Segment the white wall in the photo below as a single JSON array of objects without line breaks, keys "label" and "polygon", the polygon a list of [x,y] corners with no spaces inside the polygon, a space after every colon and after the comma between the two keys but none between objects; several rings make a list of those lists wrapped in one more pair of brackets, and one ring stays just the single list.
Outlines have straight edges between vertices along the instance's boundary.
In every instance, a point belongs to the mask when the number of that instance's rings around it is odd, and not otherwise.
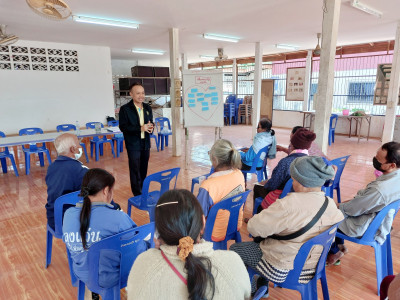
[{"label": "white wall", "polygon": [[131,67],[138,65],[138,61],[136,60],[127,60],[113,59],[111,60],[112,70],[112,75],[117,76],[131,76]]},{"label": "white wall", "polygon": [[19,129],[26,127],[39,127],[46,131],[54,131],[58,124],[79,122],[80,126],[84,126],[86,122],[97,121],[105,122],[107,115],[114,116],[114,101],[113,94],[110,50],[108,47],[88,46],[73,44],[51,43],[32,41],[19,41],[16,46],[38,47],[50,49],[78,50],[79,72],[68,72],[21,70],[0,70],[0,130],[9,135],[18,133]]},{"label": "white wall", "polygon": [[[297,111],[293,111],[273,110],[273,127],[293,128],[295,126],[302,126],[303,122],[303,114]],[[372,116],[370,130],[370,137],[381,138],[383,130],[384,120],[384,116]],[[349,121],[345,118],[339,118],[338,121],[335,133],[344,134],[348,134],[349,130]],[[366,121],[363,121],[362,130],[361,134],[366,136],[368,128]],[[352,133],[354,133],[355,122],[353,120],[352,129]]]}]

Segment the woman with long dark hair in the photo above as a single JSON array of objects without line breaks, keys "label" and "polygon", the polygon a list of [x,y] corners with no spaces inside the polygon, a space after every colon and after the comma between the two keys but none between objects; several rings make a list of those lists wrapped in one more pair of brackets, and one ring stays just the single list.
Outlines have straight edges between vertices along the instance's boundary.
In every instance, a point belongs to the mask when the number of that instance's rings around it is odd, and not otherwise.
[{"label": "woman with long dark hair", "polygon": [[155,210],[156,242],[160,249],[150,249],[137,258],[132,268],[128,281],[128,300],[147,299],[189,299],[193,300],[210,299],[244,299],[250,297],[250,284],[248,275],[243,263],[238,256],[229,251],[214,251],[212,243],[201,240],[201,235],[204,229],[205,221],[202,209],[195,196],[187,190],[169,190],[160,197]]},{"label": "woman with long dark hair", "polygon": [[[67,210],[64,216],[63,229],[63,239],[69,249],[73,263],[73,269],[75,274],[81,281],[86,282],[90,271],[87,264],[87,256],[88,250],[92,244],[105,238],[132,228],[137,226],[126,213],[115,209],[110,203],[113,198],[113,194],[115,179],[112,174],[102,169],[95,168],[88,170],[83,179],[80,196],[83,197],[83,201],[78,202],[76,206]],[[106,287],[115,285],[119,278],[119,257],[118,253],[108,253],[101,257],[99,269],[99,284]]]}]

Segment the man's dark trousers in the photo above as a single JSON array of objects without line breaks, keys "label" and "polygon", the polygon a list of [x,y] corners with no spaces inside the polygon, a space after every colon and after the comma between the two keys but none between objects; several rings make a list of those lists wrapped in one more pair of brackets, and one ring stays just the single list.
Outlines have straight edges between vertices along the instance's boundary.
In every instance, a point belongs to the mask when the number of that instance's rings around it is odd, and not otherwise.
[{"label": "man's dark trousers", "polygon": [[141,138],[141,150],[132,150],[128,149],[127,151],[129,162],[130,179],[131,187],[132,192],[134,196],[142,195],[142,190],[143,182],[147,175],[149,156],[150,158],[150,149],[145,150],[145,140]]}]

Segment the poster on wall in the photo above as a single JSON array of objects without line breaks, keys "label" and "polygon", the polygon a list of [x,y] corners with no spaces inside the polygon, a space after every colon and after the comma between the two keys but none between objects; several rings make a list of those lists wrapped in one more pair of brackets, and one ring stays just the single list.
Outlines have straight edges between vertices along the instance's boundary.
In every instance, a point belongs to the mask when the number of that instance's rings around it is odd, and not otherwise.
[{"label": "poster on wall", "polygon": [[[392,64],[391,64],[385,63],[387,64],[378,64],[377,69],[376,81],[373,104],[376,105],[386,105],[388,96],[389,86],[391,76]],[[400,92],[399,95],[398,105],[400,105]]]},{"label": "poster on wall", "polygon": [[286,101],[304,101],[304,89],[306,69],[305,67],[298,67],[296,68],[288,68],[287,70],[286,87]]},{"label": "poster on wall", "polygon": [[222,70],[184,70],[183,75],[184,112],[185,127],[197,126],[216,127],[223,127],[224,123],[223,114],[224,114],[223,97],[223,74]]}]

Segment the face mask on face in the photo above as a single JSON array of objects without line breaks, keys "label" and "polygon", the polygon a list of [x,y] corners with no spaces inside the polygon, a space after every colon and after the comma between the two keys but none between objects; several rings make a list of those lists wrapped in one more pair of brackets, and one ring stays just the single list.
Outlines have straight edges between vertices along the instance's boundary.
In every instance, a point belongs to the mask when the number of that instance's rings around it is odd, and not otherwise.
[{"label": "face mask on face", "polygon": [[79,153],[74,153],[76,161],[77,160],[79,160],[82,155],[82,148],[79,148]]},{"label": "face mask on face", "polygon": [[376,158],[377,157],[373,157],[373,165],[375,169],[379,171],[384,172],[381,168],[382,164],[382,163],[379,162]]}]

